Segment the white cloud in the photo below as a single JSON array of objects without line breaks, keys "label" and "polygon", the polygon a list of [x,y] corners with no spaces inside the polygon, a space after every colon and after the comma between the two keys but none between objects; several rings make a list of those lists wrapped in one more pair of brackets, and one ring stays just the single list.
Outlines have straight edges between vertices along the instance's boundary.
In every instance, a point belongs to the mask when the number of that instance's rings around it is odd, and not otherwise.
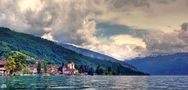
[{"label": "white cloud", "polygon": [[140,38],[136,38],[129,35],[116,35],[109,38],[116,44],[119,45],[121,45],[127,44],[139,46],[145,48],[146,48],[146,45],[144,41]]},{"label": "white cloud", "polygon": [[[187,13],[188,4],[187,0],[164,0],[166,1],[158,0],[0,0],[0,26],[7,27],[13,29],[17,31],[31,34],[36,35],[49,40],[67,43],[71,43],[93,50],[106,54],[110,55],[120,60],[133,58],[139,56],[145,56],[149,54],[156,53],[187,52],[188,50],[187,30],[181,30],[181,24],[188,21],[188,11]],[[145,37],[141,38],[127,34],[123,34],[111,36],[109,38],[99,37],[95,37],[96,31],[96,22],[103,22],[119,24],[129,26],[132,28],[146,29],[148,33]],[[186,24],[182,26],[185,28]]]}]

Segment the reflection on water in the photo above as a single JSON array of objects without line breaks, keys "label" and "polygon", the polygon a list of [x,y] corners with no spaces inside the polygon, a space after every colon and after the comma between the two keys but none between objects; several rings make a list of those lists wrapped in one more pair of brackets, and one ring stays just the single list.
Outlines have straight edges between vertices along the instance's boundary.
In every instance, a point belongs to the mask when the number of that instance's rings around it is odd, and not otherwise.
[{"label": "reflection on water", "polygon": [[186,76],[29,76],[25,77],[0,77],[0,82],[1,88],[6,88],[13,89],[11,88],[28,89],[26,88],[33,89],[49,89],[47,88],[54,89],[66,89],[64,90],[71,89],[95,89],[103,89],[107,90],[112,89],[129,89],[133,90],[137,89],[146,90],[155,89],[159,90],[164,89],[164,90],[169,89],[180,89],[180,90],[188,88],[188,77]]}]

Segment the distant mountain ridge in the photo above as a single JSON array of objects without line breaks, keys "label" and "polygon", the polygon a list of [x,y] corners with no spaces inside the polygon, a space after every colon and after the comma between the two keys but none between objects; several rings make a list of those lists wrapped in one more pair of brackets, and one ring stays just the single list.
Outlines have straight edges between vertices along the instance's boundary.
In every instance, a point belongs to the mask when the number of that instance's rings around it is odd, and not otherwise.
[{"label": "distant mountain ridge", "polygon": [[130,68],[136,70],[137,70],[136,67],[133,66],[129,64],[125,63],[122,62],[124,61],[120,61],[114,58],[100,53],[87,49],[83,48],[73,44],[65,43],[64,44],[60,44],[65,48],[71,50],[75,52],[83,55],[88,57],[102,60],[109,61],[113,62],[120,63],[125,67]]},{"label": "distant mountain ridge", "polygon": [[62,46],[67,49],[72,50],[83,55],[93,58],[98,59],[107,60],[108,61],[117,62],[118,60],[112,57],[99,53],[94,51],[79,47],[79,46],[72,44],[67,43],[63,43]]},{"label": "distant mountain ridge", "polygon": [[77,64],[78,66],[81,65],[85,64],[89,65],[94,68],[95,68],[99,65],[107,69],[108,67],[112,67],[112,70],[117,71],[118,67],[121,74],[126,75],[143,75],[144,73],[138,71],[127,67],[119,63],[106,60],[103,60],[86,56],[74,51],[63,47],[51,41],[46,40],[32,35],[21,33],[16,32],[9,29],[8,28],[0,27],[0,57],[7,57],[8,53],[9,53],[12,51],[18,51],[32,57],[34,57],[49,61],[55,64],[59,64],[59,66],[62,62],[66,62],[65,63],[69,60],[71,60]]},{"label": "distant mountain ridge", "polygon": [[188,75],[188,69],[187,71],[188,65],[188,53],[175,53],[177,54],[164,55],[152,56],[141,58],[136,58],[131,60],[125,61],[125,62],[134,66],[139,70],[150,74],[153,75]]}]

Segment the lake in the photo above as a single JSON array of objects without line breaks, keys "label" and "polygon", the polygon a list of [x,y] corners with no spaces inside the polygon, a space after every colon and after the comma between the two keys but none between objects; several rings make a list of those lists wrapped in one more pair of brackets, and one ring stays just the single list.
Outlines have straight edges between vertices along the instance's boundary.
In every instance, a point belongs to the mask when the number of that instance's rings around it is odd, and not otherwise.
[{"label": "lake", "polygon": [[126,89],[133,90],[137,89],[142,90],[166,90],[168,89],[173,90],[171,89],[178,90],[184,90],[188,88],[188,76],[23,76],[21,77],[0,77],[0,84],[1,88],[6,88],[13,89],[11,88],[24,89],[62,89],[66,90],[73,89],[94,90],[98,89],[107,90],[114,89],[112,90]]}]

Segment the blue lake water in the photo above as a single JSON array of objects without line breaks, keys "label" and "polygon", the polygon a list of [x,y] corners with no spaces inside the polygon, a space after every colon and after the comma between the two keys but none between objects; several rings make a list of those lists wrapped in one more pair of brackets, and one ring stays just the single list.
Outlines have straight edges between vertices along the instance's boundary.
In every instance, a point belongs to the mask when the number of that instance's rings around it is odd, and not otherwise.
[{"label": "blue lake water", "polygon": [[21,89],[42,89],[40,90],[47,89],[62,89],[66,90],[73,89],[94,90],[99,90],[97,89],[104,90],[117,90],[121,89],[120,90],[126,89],[133,90],[137,89],[138,90],[187,90],[188,88],[188,76],[24,76],[21,77],[0,77],[0,84],[1,88],[6,88],[10,89],[14,88]]}]

